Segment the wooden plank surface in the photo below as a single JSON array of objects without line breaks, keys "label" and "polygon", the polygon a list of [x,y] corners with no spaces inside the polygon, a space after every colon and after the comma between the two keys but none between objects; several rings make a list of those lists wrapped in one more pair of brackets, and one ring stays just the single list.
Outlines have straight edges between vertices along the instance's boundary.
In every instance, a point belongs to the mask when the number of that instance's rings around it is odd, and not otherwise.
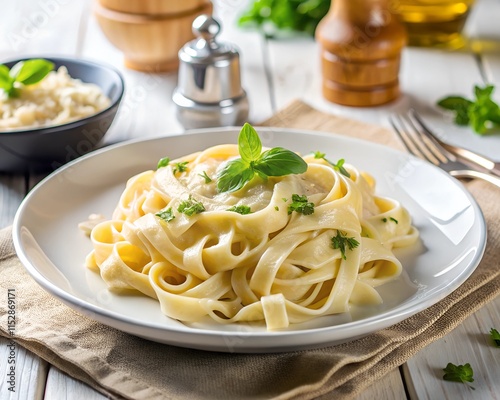
[{"label": "wooden plank surface", "polygon": [[[498,360],[498,349],[490,338],[489,332],[492,327],[500,330],[500,298],[496,299],[468,318],[450,334],[428,346],[405,364],[404,368],[405,376],[411,399],[433,399],[436,393],[441,393],[440,399],[460,400],[475,399],[485,399],[496,400],[500,399],[500,370]],[[474,372],[474,382],[470,385],[442,380],[443,370],[449,362],[459,366],[469,362]],[[486,369],[482,366],[491,366]]]},{"label": "wooden plank surface", "polygon": [[45,399],[63,400],[66,399],[103,400],[108,398],[101,394],[89,386],[73,378],[62,372],[57,367],[51,367],[48,374],[45,390]]},{"label": "wooden plank surface", "polygon": [[370,386],[363,392],[354,399],[356,400],[401,400],[406,399],[406,393],[399,369],[397,368],[390,372],[381,379]]},{"label": "wooden plank surface", "polygon": [[[0,398],[3,400],[39,400],[43,399],[47,375],[49,367],[46,362],[20,346],[16,345],[12,346],[12,342],[6,338],[0,336],[0,353],[1,367],[0,369],[2,377],[0,381]],[[10,366],[15,366],[14,385],[10,385],[7,379]],[[9,357],[12,357],[14,364],[8,364]],[[13,386],[14,391],[8,389]]]}]

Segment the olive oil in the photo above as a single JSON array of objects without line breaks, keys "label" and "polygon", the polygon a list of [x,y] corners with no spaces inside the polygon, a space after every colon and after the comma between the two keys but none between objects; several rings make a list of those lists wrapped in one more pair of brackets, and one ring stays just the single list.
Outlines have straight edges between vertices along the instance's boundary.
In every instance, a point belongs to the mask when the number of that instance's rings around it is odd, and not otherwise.
[{"label": "olive oil", "polygon": [[406,26],[409,38],[409,45],[454,48],[460,48],[466,43],[461,33],[475,0],[393,0],[392,5],[395,13],[399,15],[401,19]]}]

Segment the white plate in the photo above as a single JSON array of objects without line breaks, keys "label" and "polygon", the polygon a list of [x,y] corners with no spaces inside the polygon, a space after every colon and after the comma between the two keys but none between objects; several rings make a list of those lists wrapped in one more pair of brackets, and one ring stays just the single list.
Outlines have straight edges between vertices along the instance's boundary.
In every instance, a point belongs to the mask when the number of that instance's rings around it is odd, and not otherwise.
[{"label": "white plate", "polygon": [[377,193],[400,200],[409,210],[421,235],[421,243],[397,252],[406,272],[399,280],[379,288],[385,303],[381,306],[360,310],[353,309],[351,315],[324,317],[283,330],[267,332],[264,328],[247,324],[228,326],[205,321],[189,326],[162,315],[157,301],[141,296],[117,295],[109,292],[98,275],[84,267],[84,258],[91,249],[91,242],[76,226],[93,212],[110,216],[129,176],[156,167],[157,160],[164,156],[177,157],[220,143],[237,143],[238,128],[204,130],[189,134],[123,143],[87,155],[56,171],[31,191],[18,210],[14,224],[14,243],[20,259],[34,279],[46,290],[77,311],[110,326],[151,340],[184,347],[230,352],[274,352],[328,346],[366,335],[394,324],[434,304],[457,288],[476,268],[484,252],[486,232],[484,219],[478,205],[460,183],[435,167],[408,155],[380,145],[330,134],[279,129],[258,129],[265,146],[283,146],[302,153],[319,150],[326,153],[329,159],[345,158],[347,162],[373,174],[377,180]]}]

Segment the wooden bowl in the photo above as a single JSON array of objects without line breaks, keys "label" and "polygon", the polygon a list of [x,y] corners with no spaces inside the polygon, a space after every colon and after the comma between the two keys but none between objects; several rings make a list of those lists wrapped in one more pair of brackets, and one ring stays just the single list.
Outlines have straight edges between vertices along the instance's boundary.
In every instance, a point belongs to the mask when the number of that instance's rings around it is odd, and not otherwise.
[{"label": "wooden bowl", "polygon": [[105,8],[116,11],[137,14],[166,15],[177,14],[187,12],[198,9],[206,4],[206,0],[98,0],[101,5]]},{"label": "wooden bowl", "polygon": [[209,0],[204,0],[201,6],[188,12],[177,14],[168,14],[154,15],[126,13],[112,10],[104,7],[98,2],[94,3],[94,14],[103,32],[110,42],[124,53],[124,62],[126,67],[140,71],[157,72],[172,71],[177,69],[179,64],[178,52],[184,44],[193,39],[192,23],[196,17],[202,14],[207,14],[211,15],[213,7]]}]

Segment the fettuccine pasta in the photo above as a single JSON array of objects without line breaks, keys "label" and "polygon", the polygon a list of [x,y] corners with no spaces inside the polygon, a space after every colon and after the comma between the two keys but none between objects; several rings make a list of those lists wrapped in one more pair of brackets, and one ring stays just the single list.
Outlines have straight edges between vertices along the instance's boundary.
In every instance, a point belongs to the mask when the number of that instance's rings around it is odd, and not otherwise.
[{"label": "fettuccine pasta", "polygon": [[[351,305],[361,306],[379,304],[382,300],[375,287],[396,279],[401,274],[402,265],[392,252],[393,247],[411,245],[419,237],[407,210],[396,200],[375,196],[375,179],[350,165],[344,166],[350,177],[341,173],[324,158],[309,155],[302,157],[307,164],[307,172],[263,179],[257,178],[238,191],[219,193],[216,186],[216,177],[227,162],[238,157],[238,145],[215,146],[170,162],[167,166],[138,174],[129,180],[111,219],[98,222],[90,233],[93,249],[86,259],[87,266],[98,271],[111,290],[136,290],[159,301],[163,314],[180,321],[195,322],[208,317],[221,324],[243,322],[264,323],[270,331],[321,316],[348,312]],[[310,206],[309,212],[296,212],[292,203],[299,198]]]}]

